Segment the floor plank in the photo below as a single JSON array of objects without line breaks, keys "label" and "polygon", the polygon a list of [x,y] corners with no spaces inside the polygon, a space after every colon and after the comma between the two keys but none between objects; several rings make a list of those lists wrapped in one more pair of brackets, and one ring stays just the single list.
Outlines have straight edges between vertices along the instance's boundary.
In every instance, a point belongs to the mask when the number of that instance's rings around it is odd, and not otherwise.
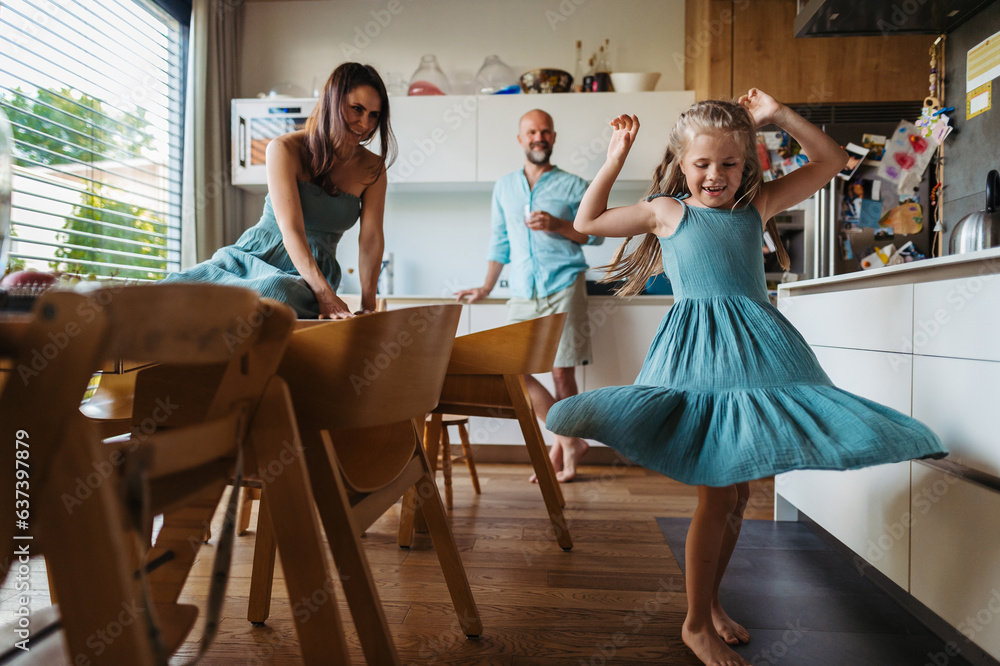
[{"label": "floor plank", "polygon": [[[697,501],[693,489],[634,466],[582,467],[580,480],[563,486],[567,517],[575,546],[565,553],[553,542],[538,487],[528,482],[529,466],[508,464],[477,464],[483,494],[476,497],[466,474],[454,474],[455,509],[448,513],[483,620],[484,634],[478,641],[467,640],[460,630],[435,554],[426,535],[418,535],[409,551],[395,547],[398,504],[369,529],[363,541],[403,663],[528,665],[595,664],[697,664],[678,637],[686,606],[681,571],[655,521],[656,516],[691,517]],[[253,628],[245,619],[254,536],[252,532],[236,540],[229,590],[217,639],[201,663],[210,665],[240,663],[278,665],[299,663],[297,642],[280,566],[276,572],[271,616],[264,628]],[[204,607],[215,543],[201,550],[180,601]],[[773,486],[764,481],[754,485],[748,517],[771,518]],[[337,594],[354,664],[364,660],[339,586]],[[196,655],[202,620],[198,624],[171,663],[180,664]],[[15,609],[5,589],[0,590],[0,618]],[[44,574],[32,576],[35,590],[47,590]],[[221,527],[221,509],[212,527],[217,535]],[[45,600],[37,595],[32,606]]]}]

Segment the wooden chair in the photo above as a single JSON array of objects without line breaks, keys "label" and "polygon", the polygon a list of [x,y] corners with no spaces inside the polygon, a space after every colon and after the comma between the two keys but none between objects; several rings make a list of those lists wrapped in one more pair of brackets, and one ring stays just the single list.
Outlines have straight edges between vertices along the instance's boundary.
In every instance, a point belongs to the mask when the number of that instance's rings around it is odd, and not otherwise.
[{"label": "wooden chair", "polygon": [[[560,313],[458,337],[454,343],[440,400],[433,412],[518,420],[557,541],[564,550],[570,550],[573,544],[562,510],[565,503],[543,440],[537,419],[525,384],[524,375],[551,371],[566,315]],[[397,542],[402,548],[411,545],[415,515],[409,510],[410,504],[405,503]],[[425,434],[425,443],[430,460],[436,459],[437,444],[441,439],[439,422],[432,421]]]},{"label": "wooden chair", "polygon": [[[461,308],[458,304],[396,310],[301,328],[293,334],[278,372],[290,388],[316,501],[366,659],[371,664],[399,664],[399,659],[359,536],[411,488],[416,490],[411,499],[423,510],[463,632],[470,637],[479,636],[483,627],[433,476],[433,472],[419,440],[418,428],[438,401]],[[248,620],[260,624],[267,619],[274,562],[274,552],[267,522],[258,522]],[[270,489],[262,493],[262,507],[268,508]]]},{"label": "wooden chair", "polygon": [[[240,502],[240,506],[237,527],[237,534],[243,536],[247,535],[250,526],[253,502],[261,499],[261,491],[262,485],[260,479],[252,475],[244,480]],[[341,298],[352,311],[358,311],[361,306],[361,296],[357,294],[340,294]],[[297,320],[297,327],[304,328],[312,325],[326,323],[326,320]],[[387,310],[387,301],[384,297],[376,301],[376,312],[383,312]],[[116,386],[112,378],[112,387]],[[210,533],[206,538],[210,537]]]},{"label": "wooden chair", "polygon": [[[453,508],[452,468],[454,464],[464,462],[469,472],[475,494],[482,494],[475,465],[474,455],[468,433],[468,417],[459,415],[434,413],[427,416],[424,433],[424,445],[426,449],[430,442],[429,432],[432,428],[440,431],[440,461],[445,490],[445,505],[448,510]],[[451,449],[451,440],[447,429],[452,426],[456,427],[458,431],[462,452],[461,456],[452,456]],[[433,456],[428,452],[429,460],[436,460],[438,456]]]},{"label": "wooden chair", "polygon": [[[289,592],[295,600],[331,583],[317,523],[311,512],[310,489],[284,383],[273,375],[294,323],[293,312],[277,302],[260,300],[252,291],[231,287],[177,284],[103,289],[90,293],[51,292],[41,297],[29,322],[13,340],[0,338],[0,351],[11,352],[22,375],[7,383],[0,399],[0,432],[10,441],[23,440],[31,461],[31,553],[43,553],[59,599],[61,632],[50,632],[74,661],[102,664],[160,664],[179,645],[196,620],[197,608],[177,601],[225,486],[243,459],[248,470],[278,458],[284,440],[297,452],[270,491],[284,521],[276,533],[284,557],[294,560],[296,575],[289,577]],[[133,436],[102,443],[78,406],[92,372],[120,357],[160,362],[137,379]],[[335,600],[313,612],[310,623],[296,622],[305,661],[316,664],[347,657]],[[213,579],[223,584],[228,574],[228,551],[220,544]],[[10,521],[0,528],[0,541],[13,548],[24,543]],[[223,589],[214,583],[207,604],[209,620],[217,620]],[[163,512],[164,525],[147,554],[151,516]],[[120,631],[112,640],[95,642],[95,635],[113,625]],[[16,472],[13,455],[1,463],[12,483]],[[208,623],[203,641],[209,643],[217,627]],[[14,494],[0,501],[13,514]],[[201,382],[209,374],[218,380],[210,385]],[[232,524],[233,511],[227,511],[226,524]],[[122,622],[123,609],[133,613]]]}]

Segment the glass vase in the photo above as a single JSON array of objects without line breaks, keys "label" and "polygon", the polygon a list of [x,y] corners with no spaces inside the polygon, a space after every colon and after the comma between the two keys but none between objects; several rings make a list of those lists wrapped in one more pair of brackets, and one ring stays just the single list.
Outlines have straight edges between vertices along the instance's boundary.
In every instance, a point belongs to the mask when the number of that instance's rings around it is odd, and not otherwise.
[{"label": "glass vase", "polygon": [[435,55],[426,55],[421,58],[421,63],[411,78],[408,92],[409,96],[426,95],[445,95],[450,93],[450,83],[438,63]]},{"label": "glass vase", "polygon": [[478,94],[486,95],[491,94],[511,94],[520,92],[519,79],[509,67],[496,55],[491,55],[486,58],[476,77],[476,84],[478,88]]}]

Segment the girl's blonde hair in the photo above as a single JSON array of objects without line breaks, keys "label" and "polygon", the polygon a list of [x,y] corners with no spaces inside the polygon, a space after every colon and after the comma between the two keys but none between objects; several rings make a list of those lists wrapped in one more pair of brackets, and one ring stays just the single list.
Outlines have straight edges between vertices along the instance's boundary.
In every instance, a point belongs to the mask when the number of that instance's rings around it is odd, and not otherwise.
[{"label": "girl's blonde hair", "polygon": [[[746,109],[734,101],[710,100],[697,103],[681,115],[670,133],[664,158],[655,170],[648,196],[663,194],[674,196],[689,194],[686,178],[679,166],[690,139],[702,133],[728,133],[741,148],[745,160],[741,184],[736,193],[736,205],[745,200],[749,203],[759,192],[763,179],[763,172],[757,151],[756,128],[752,118]],[[606,273],[601,282],[610,282],[625,279],[625,284],[615,292],[620,296],[633,296],[641,292],[649,278],[663,272],[659,237],[648,232],[631,252],[626,253],[633,236],[628,238],[619,246],[609,265],[605,266]],[[787,271],[791,263],[786,250],[780,242],[775,223],[772,217],[767,222],[767,229],[776,245],[779,263]]]}]

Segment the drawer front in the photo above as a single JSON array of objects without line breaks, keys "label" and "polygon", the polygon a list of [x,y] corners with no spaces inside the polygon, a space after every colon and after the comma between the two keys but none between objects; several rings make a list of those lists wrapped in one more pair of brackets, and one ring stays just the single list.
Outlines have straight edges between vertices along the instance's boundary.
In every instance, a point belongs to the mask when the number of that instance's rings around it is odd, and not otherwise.
[{"label": "drawer front", "polygon": [[623,304],[616,299],[596,298],[589,301],[588,316],[592,332],[593,363],[584,367],[584,385],[582,389],[588,391],[604,387],[632,384],[640,371],[652,341],[662,320],[670,306],[656,305],[646,305],[635,303]]},{"label": "drawer front", "polygon": [[848,471],[798,471],[776,476],[776,493],[788,501],[853,551],[852,563],[861,574],[871,565],[905,590],[909,582],[909,551],[910,529],[906,520],[909,510],[910,462],[904,462]]},{"label": "drawer front", "polygon": [[1000,418],[1000,363],[961,359],[919,356],[914,356],[913,381],[913,416],[926,424],[936,432],[950,451],[949,459],[966,466],[1000,477]]},{"label": "drawer front", "polygon": [[997,528],[1000,514],[1000,494],[920,463],[913,463],[913,500],[911,510],[911,594],[995,658],[1000,659],[1000,532]]},{"label": "drawer front", "polygon": [[898,285],[838,292],[790,296],[779,300],[779,309],[796,327],[811,345],[910,353],[913,313],[913,285]]},{"label": "drawer front", "polygon": [[814,347],[813,350],[822,366],[837,387],[887,406],[908,415],[911,411],[911,388],[913,357],[905,354],[866,351],[862,350],[824,347]]},{"label": "drawer front", "polygon": [[914,308],[913,353],[917,354],[1000,361],[1000,275],[988,273],[964,278],[917,284],[914,288]]},{"label": "drawer front", "polygon": [[[855,552],[854,564],[862,570],[870,564],[905,589],[909,578],[909,529],[904,520],[909,503],[910,463],[905,462],[849,471],[798,471],[777,476],[775,491]],[[850,349],[815,347],[813,351],[831,379],[838,387],[905,413],[910,414],[912,357],[908,355]]]}]

